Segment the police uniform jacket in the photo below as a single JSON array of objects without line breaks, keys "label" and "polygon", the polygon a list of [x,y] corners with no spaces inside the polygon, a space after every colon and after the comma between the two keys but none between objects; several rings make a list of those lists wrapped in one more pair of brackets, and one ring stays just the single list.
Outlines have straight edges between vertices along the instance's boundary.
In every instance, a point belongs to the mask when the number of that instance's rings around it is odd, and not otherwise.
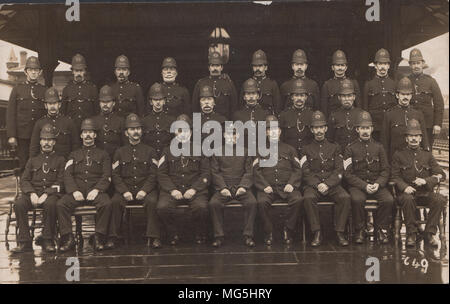
[{"label": "police uniform jacket", "polygon": [[116,150],[124,144],[127,140],[124,133],[124,118],[117,113],[113,112],[108,114],[101,113],[92,118],[97,128],[97,133],[96,143],[97,147],[101,149],[106,151],[109,155],[112,158]]},{"label": "police uniform jacket", "polygon": [[89,81],[85,80],[79,83],[74,81],[72,81],[64,87],[62,95],[62,105],[61,112],[80,124],[85,118],[89,118],[99,113],[98,91],[96,85]]},{"label": "police uniform jacket", "polygon": [[347,145],[356,140],[359,136],[356,130],[355,124],[356,124],[358,117],[363,110],[359,108],[353,107],[349,109],[344,109],[341,105],[341,107],[331,114],[329,118],[328,135],[329,139],[334,142],[340,145],[344,150]]},{"label": "police uniform jacket", "polygon": [[[333,112],[337,110],[341,105],[341,104],[338,98],[340,87],[340,83],[348,77],[344,77],[340,78],[334,77],[324,82],[322,87],[320,97],[321,95],[321,111],[326,115],[324,116],[329,116]],[[350,79],[353,83],[355,91],[356,97],[354,103],[354,107],[360,107],[360,90],[358,82],[354,79]]]},{"label": "police uniform jacket", "polygon": [[116,82],[110,86],[116,101],[115,106],[115,110],[120,116],[125,117],[130,113],[134,113],[140,116],[144,116],[146,112],[146,107],[143,94],[142,89],[139,84],[128,80],[122,83]]},{"label": "police uniform jacket", "polygon": [[288,144],[295,148],[300,155],[302,154],[301,151],[303,147],[311,142],[313,137],[310,128],[313,111],[312,112],[311,108],[303,107],[302,109],[298,109],[292,106],[280,113],[279,124],[282,130],[282,134],[281,134],[283,142]]},{"label": "police uniform jacket", "polygon": [[[166,102],[164,106],[164,111],[169,115],[176,117],[181,114],[186,114],[190,116],[192,112],[190,96],[187,88],[175,82],[171,83],[162,82],[163,90],[166,96]],[[150,108],[148,112],[151,110]]]}]

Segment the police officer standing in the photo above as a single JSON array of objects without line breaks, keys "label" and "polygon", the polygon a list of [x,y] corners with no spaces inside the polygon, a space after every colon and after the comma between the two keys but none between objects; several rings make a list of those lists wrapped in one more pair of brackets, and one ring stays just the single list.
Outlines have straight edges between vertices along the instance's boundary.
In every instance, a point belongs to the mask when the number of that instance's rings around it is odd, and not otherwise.
[{"label": "police officer standing", "polygon": [[423,73],[425,63],[421,51],[416,48],[410,51],[409,63],[412,70],[412,74],[409,77],[414,87],[414,94],[411,103],[414,108],[422,112],[425,120],[428,140],[431,148],[433,146],[434,136],[440,134],[443,119],[444,107],[443,97],[440,89],[435,79],[431,76]]},{"label": "police officer standing", "polygon": [[313,110],[320,110],[320,90],[317,82],[307,77],[305,73],[308,67],[308,63],[306,53],[302,49],[298,49],[293,53],[292,58],[292,62],[291,67],[294,73],[291,79],[286,81],[282,84],[280,88],[281,94],[281,107],[280,111],[288,108],[292,105],[292,101],[290,95],[292,91],[292,87],[295,81],[299,79],[304,80],[307,94],[306,108],[307,107]]},{"label": "police officer standing", "polygon": [[423,134],[422,146],[425,150],[429,150],[429,143],[425,127],[425,123],[423,115],[420,111],[413,109],[410,104],[413,94],[413,88],[412,83],[409,78],[403,77],[397,84],[397,91],[396,96],[398,100],[398,105],[395,107],[390,109],[384,116],[381,139],[389,158],[391,160],[394,153],[398,150],[402,150],[406,145],[404,138],[407,124],[409,120],[414,119],[418,120],[422,128]]},{"label": "police officer standing", "polygon": [[326,81],[323,85],[321,91],[321,110],[325,115],[327,117],[338,108],[339,108],[340,104],[337,96],[341,86],[340,87],[341,82],[347,79],[354,83],[353,84],[355,92],[355,99],[354,103],[355,107],[360,107],[360,90],[358,82],[354,79],[347,78],[346,73],[348,67],[347,64],[348,64],[345,53],[340,50],[334,52],[332,59],[332,64],[331,68],[334,74],[334,77]]},{"label": "police officer standing", "polygon": [[131,73],[129,60],[125,55],[121,55],[116,58],[115,65],[115,74],[117,78],[117,81],[111,85],[112,91],[116,102],[115,111],[121,116],[125,118],[129,113],[137,113],[141,116],[145,116],[146,112],[145,102],[142,90],[139,84],[128,80]]},{"label": "police officer standing", "polygon": [[191,102],[189,92],[186,87],[183,86],[176,82],[176,78],[178,74],[177,68],[177,64],[174,58],[168,57],[163,60],[162,65],[162,71],[161,73],[163,81],[162,83],[163,91],[166,99],[165,110],[169,115],[176,117],[181,114],[191,115],[192,112],[191,107]]},{"label": "police officer standing", "polygon": [[97,147],[107,152],[111,159],[117,149],[123,145],[126,141],[124,133],[124,118],[114,111],[115,101],[111,87],[105,84],[100,90],[99,96],[100,114],[92,117],[97,129],[97,138],[96,143]]},{"label": "police officer standing", "polygon": [[154,147],[159,161],[165,147],[169,146],[170,142],[173,137],[170,131],[170,127],[173,121],[175,121],[175,117],[168,114],[164,110],[167,98],[163,93],[163,88],[161,84],[155,83],[149,88],[148,98],[151,109],[149,113],[142,121],[144,128],[143,142],[148,145]]},{"label": "police officer standing", "polygon": [[40,132],[44,125],[51,124],[55,130],[56,136],[56,143],[54,150],[57,154],[67,158],[70,153],[80,147],[80,142],[79,133],[73,121],[68,117],[60,113],[61,103],[58,95],[58,91],[53,86],[45,91],[45,107],[47,110],[47,114],[38,120],[34,126],[30,144],[30,157],[38,155],[40,148]]},{"label": "police officer standing", "polygon": [[158,175],[158,182],[160,186],[160,193],[157,208],[157,212],[167,229],[169,236],[171,245],[176,245],[179,240],[176,224],[176,206],[179,204],[188,204],[192,212],[192,221],[194,225],[195,240],[197,244],[204,244],[206,237],[206,228],[208,212],[208,187],[210,183],[210,167],[208,158],[201,156],[192,156],[193,146],[191,139],[192,131],[192,121],[187,115],[183,114],[176,118],[179,123],[184,122],[184,127],[177,130],[175,140],[180,144],[185,145],[190,149],[187,151],[183,150],[179,156],[173,155],[170,148],[165,149],[159,162]]},{"label": "police officer standing", "polygon": [[372,136],[375,140],[380,141],[380,132],[381,132],[384,115],[388,110],[392,108],[397,104],[395,96],[395,89],[396,85],[394,80],[390,78],[388,73],[390,66],[390,56],[388,51],[382,48],[376,52],[374,60],[376,75],[370,80],[365,82],[363,94],[363,101],[362,108],[370,113],[373,120],[373,131]]},{"label": "police officer standing", "polygon": [[87,75],[87,67],[85,59],[82,55],[76,54],[72,59],[72,68],[73,80],[64,87],[62,94],[62,107],[61,112],[73,120],[78,130],[79,130],[81,123],[85,118],[89,118],[95,115],[99,112],[99,107],[97,98],[98,94],[96,85],[86,79]]},{"label": "police officer standing", "polygon": [[282,140],[296,149],[299,155],[302,155],[302,151],[303,147],[312,141],[312,134],[310,130],[311,119],[313,112],[310,107],[305,106],[309,97],[306,82],[302,79],[296,79],[291,82],[289,89],[289,101],[292,105],[290,106],[280,114],[280,126],[282,130]]},{"label": "police officer standing", "polygon": [[133,203],[143,204],[147,217],[147,223],[146,236],[148,239],[148,244],[155,248],[161,247],[160,236],[160,226],[159,219],[156,212],[156,207],[158,198],[157,183],[157,168],[159,160],[154,149],[147,145],[141,142],[142,134],[142,124],[139,118],[136,114],[129,114],[126,119],[125,123],[126,133],[129,142],[124,146],[118,149],[115,153],[112,165],[112,179],[115,189],[115,193],[112,199],[112,205],[113,207],[110,228],[109,239],[105,246],[107,248],[114,248],[119,232],[120,224],[124,209],[127,203]]},{"label": "police officer standing", "polygon": [[43,236],[44,242],[42,248],[48,252],[55,252],[54,238],[56,237],[56,204],[60,194],[63,190],[63,178],[65,161],[63,157],[57,155],[53,150],[56,140],[56,135],[52,126],[48,124],[42,128],[40,135],[40,142],[41,150],[40,154],[29,159],[27,163],[21,179],[21,195],[15,202],[14,207],[17,223],[19,230],[17,237],[17,247],[10,250],[14,253],[20,253],[28,251],[32,251],[32,239],[31,239],[28,221],[28,211],[34,208],[43,206]]},{"label": "police officer standing", "polygon": [[[252,192],[253,178],[252,158],[248,154],[246,149],[243,150],[243,155],[238,155],[236,145],[238,134],[235,130],[232,125],[224,130],[225,145],[222,149],[222,155],[219,156],[213,155],[210,162],[212,175],[212,183],[215,191],[216,191],[209,202],[210,212],[214,230],[214,238],[213,247],[221,247],[224,235],[223,226],[223,209],[224,205],[237,201],[243,204],[245,211],[244,231],[243,232],[245,244],[250,247],[256,246],[253,239],[254,223],[257,211],[257,202]],[[230,151],[234,151],[234,155],[226,156],[226,146],[230,147]]]},{"label": "police officer standing", "polygon": [[[209,86],[205,85],[200,89],[199,98],[200,96],[201,119],[201,123],[200,125],[203,129],[203,125],[213,121],[217,122],[223,126],[227,118],[218,112],[216,112],[216,102],[217,98],[214,97],[213,88]],[[200,130],[195,129],[194,132],[201,132],[202,136],[202,140],[209,136],[212,132],[208,133],[204,133]]]},{"label": "police officer standing", "polygon": [[[258,50],[252,55],[252,66],[253,74],[252,79],[254,79],[258,89],[260,99],[259,104],[262,108],[266,110],[271,114],[277,114],[281,109],[281,100],[280,93],[278,85],[276,81],[271,79],[267,76],[268,64],[267,57],[264,51]],[[242,101],[245,93],[244,85],[241,90],[240,97],[240,102]],[[240,107],[245,106],[241,103]]]},{"label": "police officer standing", "polygon": [[416,210],[417,199],[420,198],[421,202],[425,203],[430,210],[425,228],[425,240],[427,245],[438,246],[437,242],[433,237],[436,233],[442,210],[446,207],[448,200],[442,195],[433,191],[434,187],[442,180],[446,179],[445,173],[436,161],[431,152],[423,150],[419,145],[422,139],[423,131],[418,121],[414,119],[408,121],[406,135],[407,147],[402,150],[396,151],[393,157],[392,166],[392,176],[397,188],[400,192],[398,200],[402,208],[406,226],[407,234],[406,246],[411,247],[415,246],[418,229],[416,223],[417,219]]},{"label": "police officer standing", "polygon": [[265,234],[264,242],[267,246],[271,246],[273,242],[273,223],[270,215],[270,211],[272,204],[278,201],[287,201],[288,205],[285,215],[285,219],[283,233],[283,240],[286,245],[292,244],[293,233],[297,226],[302,200],[302,196],[299,190],[302,178],[302,173],[297,153],[293,147],[280,141],[281,129],[278,127],[271,126],[271,122],[278,121],[274,115],[269,115],[266,119],[266,133],[269,140],[273,144],[278,146],[277,154],[273,155],[276,159],[276,164],[273,166],[263,166],[261,162],[268,159],[270,155],[266,157],[261,156],[255,159],[253,163],[255,179],[255,186],[257,190],[257,202],[263,225]]},{"label": "police officer standing", "polygon": [[222,56],[217,52],[212,52],[208,57],[209,66],[208,67],[210,74],[209,76],[198,80],[194,88],[192,99],[192,108],[193,112],[200,112],[200,95],[203,87],[207,86],[212,88],[212,93],[215,100],[216,108],[216,112],[229,119],[233,113],[238,109],[238,100],[235,85],[228,75],[222,72],[224,67]]},{"label": "police officer standing", "polygon": [[329,129],[328,136],[331,141],[339,145],[343,152],[347,145],[351,143],[358,138],[358,134],[355,129],[355,125],[359,116],[363,110],[354,106],[354,102],[356,97],[354,83],[348,79],[345,79],[339,83],[340,89],[339,87],[338,98],[340,103],[340,107],[336,111],[332,112],[329,118]]},{"label": "police officer standing", "polygon": [[337,144],[331,143],[326,139],[327,124],[325,115],[319,111],[315,111],[312,118],[311,129],[314,136],[313,142],[304,148],[304,155],[300,162],[304,175],[304,180],[306,184],[304,190],[304,208],[312,231],[314,235],[310,246],[316,247],[320,245],[322,241],[322,237],[319,214],[317,203],[319,199],[328,197],[332,198],[336,205],[334,217],[335,229],[337,236],[338,242],[340,246],[346,246],[350,243],[345,239],[344,233],[345,227],[351,207],[351,201],[350,196],[341,185],[343,174],[343,159],[340,148]]},{"label": "police officer standing", "polygon": [[27,59],[25,66],[24,72],[28,79],[25,82],[17,84],[12,90],[9,98],[6,119],[8,143],[13,147],[17,147],[17,154],[19,161],[19,165],[22,171],[29,157],[29,149],[32,132],[34,125],[38,119],[45,115],[46,111],[44,105],[45,86],[38,83],[38,79],[42,72],[38,57],[32,56]]},{"label": "police officer standing", "polygon": [[95,237],[94,246],[96,250],[104,250],[104,239],[107,235],[112,209],[112,205],[109,196],[105,193],[110,184],[111,178],[111,160],[109,156],[105,151],[100,149],[95,145],[96,129],[93,119],[85,119],[81,125],[81,138],[83,142],[83,146],[69,155],[68,160],[65,165],[64,178],[64,182],[66,193],[57,203],[57,208],[59,228],[62,242],[60,249],[63,252],[70,250],[74,247],[75,243],[72,231],[72,225],[71,216],[75,208],[85,204],[92,204],[96,206],[96,210]]},{"label": "police officer standing", "polygon": [[369,112],[363,111],[358,117],[356,128],[359,138],[346,147],[344,154],[344,176],[349,186],[348,190],[351,196],[353,216],[353,224],[356,229],[356,234],[355,243],[360,244],[364,242],[365,211],[364,206],[366,199],[372,197],[378,201],[378,207],[376,212],[375,223],[377,227],[377,237],[379,242],[385,244],[389,242],[390,226],[392,222],[392,215],[394,199],[386,187],[390,174],[390,169],[387,156],[382,145],[374,140],[371,136],[373,129],[373,124]]}]

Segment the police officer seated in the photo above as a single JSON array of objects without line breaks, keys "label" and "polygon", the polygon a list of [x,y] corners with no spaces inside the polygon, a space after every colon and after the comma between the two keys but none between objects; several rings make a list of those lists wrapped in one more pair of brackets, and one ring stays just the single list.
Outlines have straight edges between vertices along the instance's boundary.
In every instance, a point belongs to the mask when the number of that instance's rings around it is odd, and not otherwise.
[{"label": "police officer seated", "polygon": [[43,208],[43,216],[42,220],[43,226],[43,249],[48,252],[55,252],[54,239],[56,235],[56,203],[63,188],[63,177],[65,160],[62,156],[58,156],[54,151],[54,147],[56,142],[56,136],[53,126],[45,124],[40,133],[40,142],[41,150],[40,154],[29,159],[25,167],[20,186],[22,193],[16,201],[14,207],[18,228],[17,247],[10,250],[14,253],[20,253],[28,251],[32,251],[32,241],[29,228],[28,219],[28,210],[39,207]]},{"label": "police officer seated", "polygon": [[112,199],[113,206],[109,237],[105,247],[110,248],[114,248],[119,234],[120,224],[124,209],[127,203],[132,203],[143,204],[147,215],[147,225],[146,236],[148,239],[148,244],[155,248],[161,248],[159,219],[156,213],[156,207],[158,195],[157,190],[157,174],[158,158],[155,150],[151,147],[141,142],[142,134],[142,125],[141,121],[137,115],[133,113],[127,116],[125,123],[125,132],[129,142],[124,146],[118,149],[114,155],[112,167],[112,180],[114,184],[115,193]]},{"label": "police officer seated", "polygon": [[395,152],[392,161],[392,177],[400,193],[398,201],[402,209],[406,226],[407,236],[406,246],[411,247],[416,246],[417,235],[418,231],[417,222],[416,205],[418,200],[426,205],[430,210],[427,220],[424,232],[425,244],[435,247],[439,245],[434,237],[436,233],[442,210],[446,207],[447,201],[443,195],[433,192],[434,188],[441,180],[445,180],[446,176],[444,172],[436,161],[431,152],[423,150],[420,146],[423,134],[420,124],[417,120],[412,119],[408,122],[405,139],[407,143],[407,147],[402,150]]},{"label": "police officer seated", "polygon": [[64,182],[66,193],[57,203],[57,207],[58,219],[62,244],[60,251],[64,252],[73,249],[75,243],[72,231],[72,224],[71,217],[76,207],[92,204],[96,207],[95,233],[94,248],[97,250],[103,250],[105,239],[108,233],[108,228],[110,220],[112,208],[110,197],[105,193],[110,185],[111,177],[111,161],[108,153],[100,149],[95,146],[96,132],[96,127],[93,119],[85,119],[80,126],[82,131],[80,136],[83,142],[83,146],[79,149],[74,151],[69,155],[68,160],[65,166],[64,177]]},{"label": "police officer seated", "polygon": [[390,233],[389,229],[392,222],[392,216],[394,199],[386,187],[390,174],[390,169],[386,154],[382,145],[371,138],[373,127],[371,116],[368,112],[362,111],[358,117],[356,124],[356,131],[359,135],[359,138],[347,146],[344,153],[344,176],[349,186],[348,190],[351,194],[353,217],[353,224],[356,229],[356,234],[355,243],[362,244],[364,241],[365,211],[364,206],[367,198],[373,198],[377,200],[378,204],[375,220],[375,224],[378,228],[377,231],[377,238],[379,242],[384,244],[388,243]]},{"label": "police officer seated", "polygon": [[[243,235],[245,244],[250,247],[256,246],[253,239],[254,225],[257,209],[257,205],[256,200],[251,190],[253,182],[252,158],[248,156],[247,149],[241,146],[243,154],[238,154],[239,148],[235,145],[239,134],[232,125],[227,125],[224,131],[225,145],[222,149],[222,155],[213,155],[210,162],[212,175],[212,183],[215,191],[216,191],[209,202],[210,212],[214,230],[214,238],[213,247],[221,247],[224,235],[223,226],[223,206],[234,201],[238,201],[244,205],[245,211],[245,219]],[[226,155],[228,149],[231,151],[232,155]]]}]

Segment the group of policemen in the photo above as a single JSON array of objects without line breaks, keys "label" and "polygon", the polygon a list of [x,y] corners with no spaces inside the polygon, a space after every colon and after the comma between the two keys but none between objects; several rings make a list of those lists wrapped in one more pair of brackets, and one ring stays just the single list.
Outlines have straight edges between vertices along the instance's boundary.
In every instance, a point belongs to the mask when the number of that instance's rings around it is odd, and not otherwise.
[{"label": "group of policemen", "polygon": [[[423,236],[428,245],[437,246],[435,235],[441,212],[446,205],[446,199],[433,191],[434,186],[447,177],[430,152],[434,135],[440,132],[443,113],[443,99],[435,79],[423,73],[425,62],[419,49],[412,49],[409,60],[413,74],[396,81],[389,77],[390,59],[388,51],[383,48],[376,52],[374,60],[376,76],[365,83],[362,97],[357,80],[346,77],[347,61],[345,53],[339,49],[333,54],[331,68],[335,76],[324,83],[320,91],[317,82],[305,76],[308,65],[306,53],[299,48],[292,55],[293,77],[278,87],[277,82],[267,77],[268,61],[265,52],[259,49],[252,56],[253,77],[245,81],[239,94],[229,76],[223,72],[223,58],[215,51],[208,56],[209,75],[196,83],[191,99],[188,89],[177,82],[177,64],[174,58],[164,58],[161,68],[162,81],[154,84],[149,89],[147,103],[139,84],[129,81],[131,70],[128,58],[123,55],[116,58],[114,71],[118,81],[99,89],[87,79],[87,65],[84,57],[77,53],[72,60],[73,79],[63,90],[61,99],[56,88],[46,88],[37,82],[42,71],[37,57],[28,58],[24,72],[28,79],[12,89],[7,112],[8,143],[16,149],[23,174],[21,178],[21,194],[14,205],[19,230],[14,253],[32,250],[27,213],[31,208],[42,207],[44,228],[42,233],[44,250],[54,252],[57,233],[61,236],[60,252],[75,248],[71,217],[76,207],[92,203],[97,209],[94,246],[97,251],[117,247],[123,211],[127,204],[142,204],[147,217],[146,235],[150,247],[161,248],[161,229],[167,230],[169,244],[176,245],[179,240],[176,205],[187,204],[191,210],[196,244],[204,244],[211,219],[213,230],[213,247],[220,247],[224,241],[223,206],[237,201],[243,204],[245,212],[244,243],[250,247],[254,246],[254,222],[258,213],[264,228],[264,243],[270,247],[273,241],[272,205],[280,201],[287,202],[282,237],[286,244],[292,243],[300,215],[304,212],[313,235],[310,246],[320,246],[323,238],[317,202],[327,198],[335,202],[334,223],[338,244],[346,247],[349,243],[344,233],[349,214],[353,212],[356,244],[365,242],[365,200],[372,197],[380,203],[375,220],[378,242],[389,243],[394,199],[386,184],[393,179],[399,192],[398,201],[403,210],[407,231],[407,246],[414,246],[419,232],[415,210],[418,197],[431,208]],[[262,166],[262,161],[271,156],[249,155],[246,147],[244,155],[193,156],[189,154],[174,155],[169,148],[171,143],[188,145],[193,150],[193,125],[191,117],[192,112],[200,112],[201,124],[216,120],[224,126],[224,146],[236,147],[240,134],[229,130],[228,121],[251,121],[256,125],[265,120],[267,140],[277,145],[276,164],[270,167]],[[184,121],[188,127],[170,131],[173,121]],[[245,133],[245,144],[256,144],[255,138]]]}]

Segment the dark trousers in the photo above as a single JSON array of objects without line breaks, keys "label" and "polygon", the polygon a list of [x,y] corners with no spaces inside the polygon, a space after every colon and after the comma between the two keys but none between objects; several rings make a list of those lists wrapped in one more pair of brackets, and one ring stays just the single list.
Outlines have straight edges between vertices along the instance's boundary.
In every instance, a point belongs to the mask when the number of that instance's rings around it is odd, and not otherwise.
[{"label": "dark trousers", "polygon": [[319,199],[330,199],[336,203],[335,210],[334,219],[335,231],[340,232],[344,232],[347,220],[350,213],[351,205],[351,200],[350,195],[342,188],[343,187],[339,185],[330,189],[326,195],[322,195],[319,191],[310,186],[305,187],[304,196],[304,206],[307,218],[310,224],[311,231],[314,232],[320,230],[320,224],[319,211],[317,203]]},{"label": "dark trousers", "polygon": [[87,202],[85,201],[77,201],[74,199],[72,194],[67,194],[62,197],[57,203],[57,212],[60,231],[60,235],[63,236],[72,233],[72,225],[71,216],[76,208],[85,205],[95,205],[96,209],[96,223],[95,232],[100,234],[106,236],[108,232],[108,227],[111,216],[112,210],[112,205],[111,201],[109,197],[106,193],[99,193],[95,199],[95,200]]},{"label": "dark trousers", "polygon": [[420,193],[420,196],[403,193],[400,195],[398,200],[403,212],[407,233],[416,233],[417,231],[416,205],[416,199],[419,198],[421,203],[426,206],[430,209],[425,229],[425,232],[430,232],[434,234],[437,232],[437,226],[439,223],[441,213],[443,209],[446,205],[447,201],[443,195],[431,192],[426,193]]},{"label": "dark trousers", "polygon": [[22,173],[24,169],[27,161],[28,161],[29,157],[29,155],[30,139],[26,139],[18,138],[17,141],[18,141],[17,150],[17,156],[19,160],[19,166],[21,170]]},{"label": "dark trousers", "polygon": [[260,214],[264,229],[266,234],[273,232],[273,224],[272,219],[270,215],[270,210],[273,203],[281,201],[287,201],[288,207],[284,215],[285,220],[284,225],[291,230],[295,230],[299,216],[303,199],[301,194],[298,190],[294,190],[294,191],[290,193],[286,193],[286,198],[282,197],[277,193],[275,192],[268,194],[262,191],[257,191],[257,198],[258,210]]},{"label": "dark trousers", "polygon": [[358,231],[364,228],[365,224],[366,212],[364,208],[365,202],[368,199],[376,199],[378,203],[378,207],[374,218],[376,227],[383,229],[389,229],[392,222],[393,204],[394,200],[391,194],[387,188],[379,188],[377,192],[373,194],[369,194],[356,187],[349,187],[348,191],[349,190],[351,198],[353,217],[353,224],[356,230]]},{"label": "dark trousers", "polygon": [[434,140],[433,128],[428,128],[426,129],[429,143],[430,147],[430,151],[432,151]]},{"label": "dark trousers", "polygon": [[148,193],[144,199],[140,201],[136,200],[129,202],[124,199],[123,195],[117,192],[114,195],[111,200],[112,202],[112,210],[111,219],[109,227],[109,237],[118,237],[120,233],[120,227],[122,216],[124,212],[125,206],[128,204],[138,204],[143,205],[145,213],[147,217],[146,233],[145,237],[160,238],[160,220],[156,210],[158,198],[158,194],[157,191],[153,191]]},{"label": "dark trousers", "polygon": [[192,214],[192,220],[194,224],[194,234],[201,236],[205,236],[207,231],[208,209],[208,191],[206,190],[196,193],[191,200],[182,199],[180,200],[176,200],[167,192],[162,190],[161,189],[157,206],[157,212],[161,220],[166,227],[168,234],[171,236],[177,235],[176,216],[177,211],[176,208],[177,205],[186,204],[190,207]]},{"label": "dark trousers", "polygon": [[213,225],[214,233],[214,237],[224,237],[223,224],[223,209],[224,205],[237,201],[243,204],[245,210],[244,221],[244,226],[243,235],[253,237],[254,228],[254,224],[256,216],[257,210],[257,205],[256,200],[254,196],[249,189],[245,193],[235,198],[226,197],[220,194],[220,192],[216,192],[211,199],[209,203],[211,218]]},{"label": "dark trousers", "polygon": [[[18,233],[17,242],[27,242],[32,241],[30,234],[30,229],[28,219],[28,211],[32,210],[33,208],[30,197],[31,196],[23,194],[15,201],[14,208],[17,224],[19,229]],[[56,233],[56,221],[57,217],[56,210],[56,205],[59,198],[57,195],[49,195],[45,201],[42,205],[43,211],[43,216],[42,220],[43,224],[43,231],[42,235],[44,239],[51,240],[55,237]]]}]

